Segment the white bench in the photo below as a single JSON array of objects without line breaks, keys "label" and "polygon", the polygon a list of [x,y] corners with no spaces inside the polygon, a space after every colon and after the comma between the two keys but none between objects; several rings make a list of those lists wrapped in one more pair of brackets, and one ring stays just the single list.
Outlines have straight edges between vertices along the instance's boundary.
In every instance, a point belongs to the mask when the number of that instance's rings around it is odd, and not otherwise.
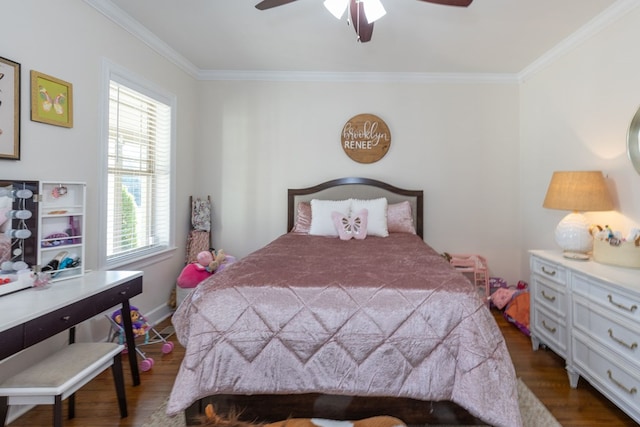
[{"label": "white bench", "polygon": [[55,427],[62,427],[62,401],[69,397],[69,406],[68,410],[70,419],[75,416],[75,392],[105,370],[111,366],[114,379],[120,412],[122,418],[127,417],[127,410],[121,359],[121,353],[125,346],[107,342],[100,343],[75,343],[69,345],[40,362],[6,380],[0,384],[0,418],[5,426],[9,405],[25,405],[50,404],[54,405],[53,423]]}]

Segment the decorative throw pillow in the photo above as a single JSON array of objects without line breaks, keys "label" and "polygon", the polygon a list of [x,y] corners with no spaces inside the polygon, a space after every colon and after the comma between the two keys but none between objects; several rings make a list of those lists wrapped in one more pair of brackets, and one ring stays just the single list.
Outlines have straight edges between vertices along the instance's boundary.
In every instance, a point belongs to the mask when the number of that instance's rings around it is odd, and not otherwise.
[{"label": "decorative throw pillow", "polygon": [[291,231],[297,233],[309,234],[311,223],[311,206],[309,202],[300,202],[297,206],[296,219],[293,227]]},{"label": "decorative throw pillow", "polygon": [[377,199],[362,200],[358,199],[351,199],[351,212],[358,212],[366,208],[368,212],[368,223],[367,232],[369,236],[388,237],[387,218],[387,209],[388,203],[386,198],[379,198]]},{"label": "decorative throw pillow", "polygon": [[517,290],[509,288],[500,288],[491,295],[491,302],[499,309],[503,309],[511,299]]},{"label": "decorative throw pillow", "polygon": [[342,200],[338,201],[334,200],[326,200],[312,199],[310,203],[311,209],[311,223],[309,233],[311,235],[327,236],[338,237],[338,232],[334,224],[332,217],[332,212],[336,211],[348,217],[351,210],[351,200]]},{"label": "decorative throw pillow", "polygon": [[417,234],[414,226],[412,212],[410,203],[407,200],[402,202],[388,205],[387,214],[387,225],[389,233],[396,232],[402,233]]},{"label": "decorative throw pillow", "polygon": [[346,216],[339,212],[332,212],[332,218],[341,240],[349,240],[353,238],[360,240],[366,238],[367,234],[367,224],[368,214],[367,209],[363,209],[360,211],[350,216]]}]

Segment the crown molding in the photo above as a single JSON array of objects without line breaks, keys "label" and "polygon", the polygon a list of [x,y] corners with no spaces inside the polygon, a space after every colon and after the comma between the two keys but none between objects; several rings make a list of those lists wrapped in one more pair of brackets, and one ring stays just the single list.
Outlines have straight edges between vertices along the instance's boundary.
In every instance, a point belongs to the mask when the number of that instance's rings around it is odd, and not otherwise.
[{"label": "crown molding", "polygon": [[602,13],[594,18],[568,37],[559,43],[528,66],[517,75],[520,82],[524,82],[532,76],[545,68],[588,39],[614,23],[619,19],[640,5],[639,0],[619,0]]},{"label": "crown molding", "polygon": [[88,4],[93,7],[104,15],[109,19],[133,35],[159,54],[170,61],[195,78],[197,78],[199,71],[197,67],[157,37],[157,36],[110,1],[98,0],[83,0]]},{"label": "crown molding", "polygon": [[201,70],[161,40],[157,36],[110,1],[100,0],[83,0],[161,55],[198,80],[223,81],[261,81],[284,82],[316,82],[413,83],[425,84],[442,83],[471,84],[519,84],[531,77],[586,40],[604,29],[640,5],[639,0],[618,0],[614,4],[518,73],[427,73],[393,72],[337,72],[291,71],[229,70]]},{"label": "crown molding", "polygon": [[371,83],[418,83],[422,84],[437,83],[479,84],[496,83],[515,84],[519,82],[516,74],[465,73],[420,73],[398,72],[324,72],[302,71],[257,71],[235,70],[209,70],[198,73],[198,80],[239,81],[305,82]]},{"label": "crown molding", "polygon": [[248,70],[201,70],[161,40],[157,36],[110,1],[100,0],[83,0],[88,4],[93,7],[109,19],[139,39],[152,49],[198,80],[223,81],[261,81],[284,82],[348,82],[377,83],[455,83],[462,84],[495,83],[518,84],[517,74],[463,73],[434,73],[382,72],[327,72],[305,71],[270,71]]}]

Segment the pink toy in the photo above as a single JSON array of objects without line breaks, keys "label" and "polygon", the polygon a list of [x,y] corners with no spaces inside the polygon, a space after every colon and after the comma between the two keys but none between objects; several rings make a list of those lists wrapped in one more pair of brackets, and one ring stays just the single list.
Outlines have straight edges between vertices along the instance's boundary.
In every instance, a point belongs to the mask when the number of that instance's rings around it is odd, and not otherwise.
[{"label": "pink toy", "polygon": [[217,254],[211,251],[202,251],[197,254],[197,262],[191,263],[184,267],[177,280],[177,285],[181,288],[194,288],[201,282],[217,271],[221,271],[229,257],[220,249]]},{"label": "pink toy", "polygon": [[177,285],[181,288],[194,288],[201,282],[207,278],[211,276],[211,273],[197,263],[191,263],[184,267],[177,279]]}]

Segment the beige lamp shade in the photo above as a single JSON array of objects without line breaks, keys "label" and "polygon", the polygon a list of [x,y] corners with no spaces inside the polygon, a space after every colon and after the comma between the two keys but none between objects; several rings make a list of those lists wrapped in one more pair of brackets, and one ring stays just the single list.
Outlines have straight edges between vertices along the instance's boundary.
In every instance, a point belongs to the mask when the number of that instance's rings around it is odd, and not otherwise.
[{"label": "beige lamp shade", "polygon": [[598,171],[562,171],[553,173],[543,204],[544,208],[574,211],[605,211],[614,209],[611,197],[602,172]]},{"label": "beige lamp shade", "polygon": [[602,171],[574,171],[570,172],[554,172],[543,204],[545,208],[573,211],[556,226],[555,237],[557,243],[563,250],[565,258],[588,259],[587,253],[592,250],[593,240],[590,230],[590,225],[585,217],[578,211],[604,211],[613,209],[613,204]]}]

